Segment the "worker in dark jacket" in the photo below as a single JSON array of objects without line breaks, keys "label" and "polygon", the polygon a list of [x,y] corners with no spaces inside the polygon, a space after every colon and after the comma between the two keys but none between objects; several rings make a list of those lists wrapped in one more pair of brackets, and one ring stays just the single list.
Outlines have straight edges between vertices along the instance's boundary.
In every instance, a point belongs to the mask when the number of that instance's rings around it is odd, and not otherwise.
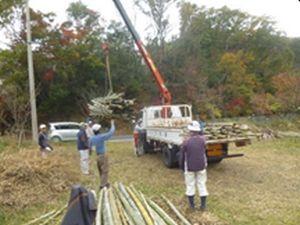
[{"label": "worker in dark jacket", "polygon": [[188,125],[188,129],[191,135],[183,142],[181,152],[181,158],[180,163],[181,167],[184,171],[185,180],[186,188],[186,195],[187,195],[190,207],[194,209],[195,208],[194,197],[196,193],[196,186],[200,196],[201,202],[200,209],[205,210],[206,208],[206,199],[208,195],[206,184],[207,177],[206,170],[207,164],[205,138],[204,136],[200,134],[201,130],[200,125],[197,121],[193,121],[192,124]]},{"label": "worker in dark jacket", "polygon": [[77,134],[77,148],[79,152],[80,156],[80,162],[81,170],[84,175],[88,175],[89,173],[89,152],[90,154],[88,143],[88,137],[86,133],[86,128],[87,126],[84,122],[80,123],[80,129],[78,133]]},{"label": "worker in dark jacket", "polygon": [[42,157],[45,158],[49,152],[53,151],[53,148],[49,145],[48,141],[47,130],[47,126],[45,124],[41,124],[39,128],[40,128],[40,134],[39,132],[38,142],[40,149]]}]

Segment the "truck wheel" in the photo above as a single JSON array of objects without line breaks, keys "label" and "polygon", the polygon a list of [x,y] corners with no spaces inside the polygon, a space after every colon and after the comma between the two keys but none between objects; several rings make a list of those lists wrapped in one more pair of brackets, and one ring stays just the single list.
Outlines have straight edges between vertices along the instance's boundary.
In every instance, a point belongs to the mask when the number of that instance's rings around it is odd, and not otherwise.
[{"label": "truck wheel", "polygon": [[178,166],[177,152],[175,149],[169,149],[167,145],[165,145],[162,149],[163,160],[165,165],[169,168],[174,168]]},{"label": "truck wheel", "polygon": [[152,141],[149,143],[145,140],[144,139],[143,145],[144,153],[151,153],[149,154],[154,153],[154,143]]}]

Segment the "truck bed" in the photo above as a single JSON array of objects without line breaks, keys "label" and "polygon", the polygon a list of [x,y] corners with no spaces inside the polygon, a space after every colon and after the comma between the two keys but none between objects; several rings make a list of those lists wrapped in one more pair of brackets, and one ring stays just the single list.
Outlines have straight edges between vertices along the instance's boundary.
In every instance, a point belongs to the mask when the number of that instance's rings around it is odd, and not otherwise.
[{"label": "truck bed", "polygon": [[[147,140],[153,140],[173,145],[181,145],[186,135],[186,131],[185,128],[181,128],[159,127],[150,127],[146,129],[147,131]],[[250,138],[246,137],[229,137],[231,138],[215,139],[211,139],[206,141],[207,145],[213,144],[230,143],[240,143],[244,142],[246,143],[250,143]]]}]

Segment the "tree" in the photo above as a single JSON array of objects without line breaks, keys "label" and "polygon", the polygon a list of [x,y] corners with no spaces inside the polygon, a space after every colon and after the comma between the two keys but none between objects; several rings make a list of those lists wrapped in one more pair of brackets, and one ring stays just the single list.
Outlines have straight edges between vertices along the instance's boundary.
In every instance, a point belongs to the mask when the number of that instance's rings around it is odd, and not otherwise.
[{"label": "tree", "polygon": [[149,75],[148,68],[142,64],[141,56],[139,56],[135,49],[135,44],[133,39],[127,28],[118,23],[112,20],[107,29],[105,42],[109,44],[109,49],[111,68],[112,78],[114,86],[116,90],[125,92],[127,98],[136,98],[137,96],[141,96],[138,100],[139,103],[146,99],[150,100],[149,96],[153,90],[154,85],[151,80],[151,75]]},{"label": "tree", "polygon": [[219,72],[220,76],[219,80],[220,84],[224,86],[224,95],[225,105],[224,109],[228,111],[230,115],[234,116],[245,115],[251,113],[251,108],[249,107],[249,103],[251,98],[254,94],[259,84],[254,74],[250,73],[247,66],[254,60],[253,56],[250,54],[246,54],[242,51],[238,51],[237,53],[225,53],[222,57],[218,65]]},{"label": "tree", "polygon": [[299,70],[300,68],[300,38],[292,38],[291,40],[290,38],[290,43],[291,49],[293,52],[295,56],[294,66]]},{"label": "tree", "polygon": [[192,21],[194,16],[199,12],[199,7],[195,4],[189,3],[191,2],[186,2],[182,1],[179,5],[180,17],[180,30],[181,36],[185,33],[191,24]]},{"label": "tree", "polygon": [[300,75],[298,74],[293,74],[283,73],[277,75],[272,78],[272,84],[274,85],[275,91],[276,89],[275,95],[281,105],[281,110],[285,112],[294,112],[298,110],[299,110],[300,102]]},{"label": "tree", "polygon": [[178,1],[176,0],[135,0],[135,4],[139,7],[141,11],[153,21],[155,32],[154,39],[151,38],[154,46],[154,50],[153,55],[155,55],[159,64],[161,64],[162,61],[164,57],[165,43],[166,37],[169,31],[170,27],[170,26],[167,14],[168,9],[170,8],[172,4],[173,4]]}]

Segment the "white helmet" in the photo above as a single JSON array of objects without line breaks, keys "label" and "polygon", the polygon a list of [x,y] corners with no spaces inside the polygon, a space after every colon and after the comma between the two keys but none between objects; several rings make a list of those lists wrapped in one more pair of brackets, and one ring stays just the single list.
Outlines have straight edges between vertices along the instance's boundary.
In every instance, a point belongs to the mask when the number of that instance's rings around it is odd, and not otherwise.
[{"label": "white helmet", "polygon": [[195,121],[191,121],[193,122],[187,126],[189,127],[187,127],[189,131],[198,132],[202,131],[201,130],[201,128],[199,122],[194,120]]},{"label": "white helmet", "polygon": [[93,125],[92,128],[93,131],[99,131],[101,129],[101,125],[96,123],[96,124]]},{"label": "white helmet", "polygon": [[41,130],[46,128],[48,127],[44,124],[40,124],[39,129]]}]

